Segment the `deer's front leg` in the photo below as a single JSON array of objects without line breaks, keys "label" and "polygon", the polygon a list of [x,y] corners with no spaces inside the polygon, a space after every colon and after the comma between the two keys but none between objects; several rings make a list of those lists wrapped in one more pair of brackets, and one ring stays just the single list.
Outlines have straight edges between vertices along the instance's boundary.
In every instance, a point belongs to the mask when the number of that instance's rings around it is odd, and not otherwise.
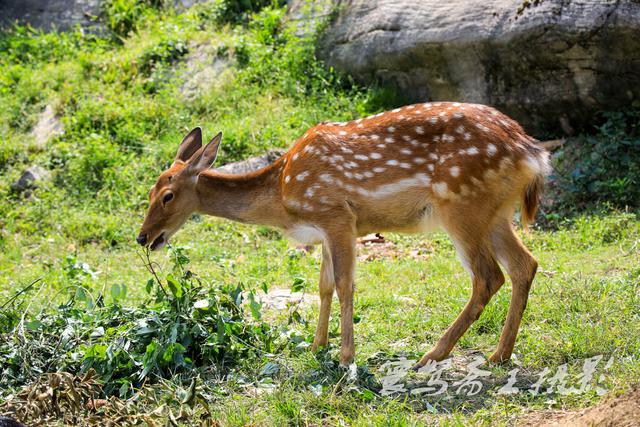
[{"label": "deer's front leg", "polygon": [[315,352],[319,347],[326,346],[328,342],[328,327],[332,301],[335,285],[335,280],[331,252],[327,245],[323,243],[322,252],[322,261],[320,273],[319,289],[320,297],[320,310],[318,322],[312,348]]},{"label": "deer's front leg", "polygon": [[329,238],[328,246],[330,250],[334,273],[336,290],[339,298],[341,314],[340,313],[341,331],[341,346],[340,365],[347,366],[353,361],[355,354],[353,327],[353,303],[354,281],[355,259],[355,233],[350,230],[341,230],[332,234]]}]

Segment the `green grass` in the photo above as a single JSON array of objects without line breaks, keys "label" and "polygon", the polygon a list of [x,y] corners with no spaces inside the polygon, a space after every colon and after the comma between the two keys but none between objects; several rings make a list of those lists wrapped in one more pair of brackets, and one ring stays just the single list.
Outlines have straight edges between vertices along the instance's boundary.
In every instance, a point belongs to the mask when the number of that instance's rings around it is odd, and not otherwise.
[{"label": "green grass", "polygon": [[[0,246],[0,305],[37,278],[43,279],[20,300],[27,321],[42,311],[52,311],[76,291],[65,267],[71,260],[93,272],[82,277],[82,284],[94,295],[109,295],[113,284],[127,285],[127,305],[136,306],[146,301],[145,284],[149,278],[134,241],[146,207],[146,193],[160,171],[170,163],[183,133],[194,126],[203,126],[208,137],[221,129],[225,135],[220,162],[235,160],[275,147],[286,147],[316,121],[348,119],[398,105],[401,101],[380,88],[360,88],[348,79],[322,67],[313,57],[314,37],[300,39],[285,25],[283,8],[268,8],[235,26],[218,23],[210,6],[200,5],[183,14],[147,7],[135,24],[138,30],[120,39],[70,33],[43,34],[22,28],[0,35]],[[640,221],[636,212],[609,211],[556,220],[557,230],[536,229],[524,240],[541,263],[515,349],[522,371],[532,375],[568,363],[573,381],[583,359],[600,354],[616,358],[600,385],[616,393],[640,382],[640,276],[638,248]],[[357,383],[350,385],[332,363],[337,360],[338,308],[335,300],[330,328],[332,345],[322,357],[289,345],[278,355],[263,355],[242,362],[234,375],[219,383],[199,368],[200,392],[205,398],[195,412],[207,410],[224,425],[342,424],[365,425],[454,425],[507,424],[532,409],[584,407],[600,399],[594,392],[576,395],[502,396],[489,392],[474,400],[431,401],[437,410],[430,410],[423,398],[378,396],[361,372]],[[380,363],[403,354],[412,359],[433,345],[464,305],[472,287],[447,236],[386,236],[397,244],[398,256],[358,264],[355,301],[357,365],[381,378]],[[316,293],[320,264],[318,251],[308,255],[292,247],[278,232],[199,216],[185,225],[172,244],[187,248],[191,268],[208,284],[243,284],[250,289],[289,287],[303,278],[306,292]],[[509,303],[510,285],[506,284],[456,347],[453,356],[468,358],[477,350],[487,355],[495,348]],[[179,91],[187,73],[186,59],[201,45],[209,45],[228,66],[211,87],[188,100]],[[188,371],[169,381],[147,386],[136,406],[149,412],[164,402],[175,409],[191,380]],[[311,342],[318,308],[314,305],[301,309],[302,318],[290,323],[290,312],[267,313],[272,326]],[[28,133],[46,104],[54,106],[66,128],[39,150]],[[54,179],[28,197],[11,192],[10,185],[27,165],[40,164],[54,171]],[[171,272],[171,257],[165,251],[152,255],[162,272]],[[260,372],[268,361],[280,364],[280,371],[266,379]],[[487,367],[502,381],[512,367]],[[415,259],[408,254],[420,246],[428,259]]]}]

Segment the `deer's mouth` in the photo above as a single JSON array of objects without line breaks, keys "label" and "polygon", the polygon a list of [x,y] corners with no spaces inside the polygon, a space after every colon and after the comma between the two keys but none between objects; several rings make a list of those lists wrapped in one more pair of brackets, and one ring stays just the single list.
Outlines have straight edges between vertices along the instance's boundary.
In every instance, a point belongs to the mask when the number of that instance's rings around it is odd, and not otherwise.
[{"label": "deer's mouth", "polygon": [[151,243],[150,248],[153,252],[154,251],[164,246],[166,242],[165,236],[164,232],[154,239],[155,240]]}]

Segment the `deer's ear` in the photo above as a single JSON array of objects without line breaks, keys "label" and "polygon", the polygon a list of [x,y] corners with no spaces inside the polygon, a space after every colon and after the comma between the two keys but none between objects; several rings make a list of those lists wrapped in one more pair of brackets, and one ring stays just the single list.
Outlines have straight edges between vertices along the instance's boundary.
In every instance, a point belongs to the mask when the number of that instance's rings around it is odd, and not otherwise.
[{"label": "deer's ear", "polygon": [[200,127],[196,127],[184,138],[179,147],[174,161],[181,161],[185,162],[191,158],[202,146],[202,131]]},{"label": "deer's ear", "polygon": [[211,167],[216,159],[222,136],[222,132],[219,132],[207,145],[199,149],[189,160],[189,167],[199,172],[207,169]]}]

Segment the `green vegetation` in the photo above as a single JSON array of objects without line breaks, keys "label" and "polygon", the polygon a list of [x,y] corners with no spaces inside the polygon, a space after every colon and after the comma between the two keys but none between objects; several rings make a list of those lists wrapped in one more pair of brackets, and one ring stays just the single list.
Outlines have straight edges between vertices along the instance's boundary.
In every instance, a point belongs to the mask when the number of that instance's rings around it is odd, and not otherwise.
[{"label": "green vegetation", "polygon": [[[147,205],[147,192],[161,170],[169,165],[184,133],[199,124],[210,137],[220,130],[225,133],[219,162],[237,160],[276,147],[286,147],[309,127],[323,120],[344,120],[391,108],[402,102],[380,88],[362,88],[319,63],[314,57],[315,35],[300,38],[285,20],[285,10],[278,3],[225,0],[195,6],[187,11],[174,11],[159,0],[111,0],[104,6],[110,34],[42,33],[21,26],[0,36],[0,273],[0,413],[7,412],[6,402],[58,389],[62,414],[51,408],[47,416],[78,423],[128,422],[198,424],[200,420],[219,419],[222,425],[340,424],[413,425],[438,422],[447,425],[507,424],[533,409],[582,407],[600,399],[593,389],[582,394],[500,395],[492,389],[473,398],[430,399],[406,393],[391,397],[381,395],[384,362],[403,356],[414,358],[433,344],[464,305],[471,287],[447,236],[388,236],[393,248],[358,264],[355,310],[358,372],[346,373],[337,368],[338,314],[335,305],[330,327],[331,346],[316,356],[308,350],[315,326],[318,305],[293,304],[285,310],[268,309],[259,300],[270,290],[290,287],[315,295],[320,263],[319,255],[292,248],[277,231],[195,216],[174,238],[175,247],[152,255],[153,277],[144,253],[133,242]],[[638,146],[637,113],[607,115],[599,134],[584,137],[593,151],[590,162],[576,163],[567,147],[559,160],[560,211],[546,212],[555,225],[554,231],[537,228],[524,240],[541,263],[515,350],[525,376],[569,364],[568,382],[575,386],[583,359],[602,354],[599,386],[618,393],[640,382],[640,291],[638,193]],[[453,353],[468,361],[478,349],[487,355],[495,346],[509,303],[509,283],[496,296]],[[45,105],[51,105],[64,126],[64,132],[39,145],[30,133]],[[10,189],[25,167],[35,164],[48,168],[54,177],[28,195]],[[191,90],[196,61],[207,61],[218,74]],[[94,409],[76,403],[73,387],[83,396],[112,397],[102,408]],[[501,385],[513,366],[484,366]],[[607,208],[576,214],[594,198],[599,202],[614,202]],[[23,414],[33,421],[46,416],[33,410]],[[39,376],[57,370],[69,372],[71,376]],[[604,371],[604,361],[614,356],[614,363]]]}]

